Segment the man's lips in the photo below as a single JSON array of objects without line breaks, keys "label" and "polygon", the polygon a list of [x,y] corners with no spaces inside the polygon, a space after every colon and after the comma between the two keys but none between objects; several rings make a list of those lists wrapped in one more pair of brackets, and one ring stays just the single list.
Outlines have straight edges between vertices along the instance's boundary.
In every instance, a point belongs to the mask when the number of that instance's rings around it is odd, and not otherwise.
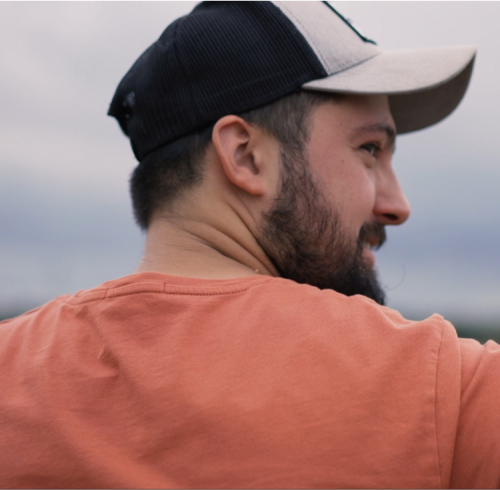
[{"label": "man's lips", "polygon": [[379,237],[377,236],[369,236],[364,238],[364,246],[368,246],[367,247],[376,249],[379,247],[380,241]]},{"label": "man's lips", "polygon": [[372,250],[376,250],[382,246],[386,240],[385,226],[380,223],[367,223],[360,229],[359,240],[362,246],[362,256],[364,261],[368,267],[373,268],[375,265],[375,256]]},{"label": "man's lips", "polygon": [[376,244],[374,245],[364,243],[362,251],[362,256],[364,261],[367,265],[368,267],[373,268],[375,265],[375,255],[371,249],[371,247],[376,246]]}]

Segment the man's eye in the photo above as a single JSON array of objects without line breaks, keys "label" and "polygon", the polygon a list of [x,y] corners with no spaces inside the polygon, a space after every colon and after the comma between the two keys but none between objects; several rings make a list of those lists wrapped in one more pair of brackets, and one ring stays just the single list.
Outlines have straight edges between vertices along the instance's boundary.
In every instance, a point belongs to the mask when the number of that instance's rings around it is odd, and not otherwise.
[{"label": "man's eye", "polygon": [[373,143],[368,143],[361,146],[361,148],[365,150],[373,156],[376,156],[380,148],[377,144]]}]

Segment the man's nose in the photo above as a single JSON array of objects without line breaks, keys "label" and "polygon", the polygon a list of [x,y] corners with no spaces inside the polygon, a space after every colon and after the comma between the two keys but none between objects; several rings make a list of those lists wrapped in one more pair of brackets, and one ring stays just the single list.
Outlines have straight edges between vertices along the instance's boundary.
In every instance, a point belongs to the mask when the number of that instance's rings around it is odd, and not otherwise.
[{"label": "man's nose", "polygon": [[378,221],[387,225],[399,225],[405,222],[410,217],[410,206],[406,197],[394,172],[391,170],[386,172],[379,176],[377,183],[377,193],[374,211]]}]

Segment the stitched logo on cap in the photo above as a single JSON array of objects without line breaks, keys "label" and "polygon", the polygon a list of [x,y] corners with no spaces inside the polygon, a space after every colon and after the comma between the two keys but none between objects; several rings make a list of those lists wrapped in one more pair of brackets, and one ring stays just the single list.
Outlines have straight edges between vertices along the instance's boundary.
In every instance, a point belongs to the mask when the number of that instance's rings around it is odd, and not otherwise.
[{"label": "stitched logo on cap", "polygon": [[325,4],[353,30],[364,42],[368,42],[376,45],[376,42],[367,37],[362,33],[358,27],[353,24],[352,20],[348,18],[339,12],[338,8],[333,6],[331,2],[327,1],[323,1],[324,5]]}]

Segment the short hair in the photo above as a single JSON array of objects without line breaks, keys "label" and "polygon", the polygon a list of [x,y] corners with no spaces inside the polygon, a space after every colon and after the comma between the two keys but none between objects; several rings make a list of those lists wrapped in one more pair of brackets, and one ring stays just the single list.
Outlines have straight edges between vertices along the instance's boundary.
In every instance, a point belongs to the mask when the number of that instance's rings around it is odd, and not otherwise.
[{"label": "short hair", "polygon": [[[212,138],[214,124],[199,131],[182,137],[155,150],[142,159],[131,175],[130,188],[135,219],[141,230],[147,230],[155,212],[172,202],[183,191],[202,182],[203,178],[203,164],[205,152]],[[301,91],[281,98],[267,105],[238,115],[244,120],[259,127],[277,139],[281,146],[288,151],[302,153],[309,136],[309,128],[308,117],[315,106],[338,100],[341,95],[328,93]]]}]

